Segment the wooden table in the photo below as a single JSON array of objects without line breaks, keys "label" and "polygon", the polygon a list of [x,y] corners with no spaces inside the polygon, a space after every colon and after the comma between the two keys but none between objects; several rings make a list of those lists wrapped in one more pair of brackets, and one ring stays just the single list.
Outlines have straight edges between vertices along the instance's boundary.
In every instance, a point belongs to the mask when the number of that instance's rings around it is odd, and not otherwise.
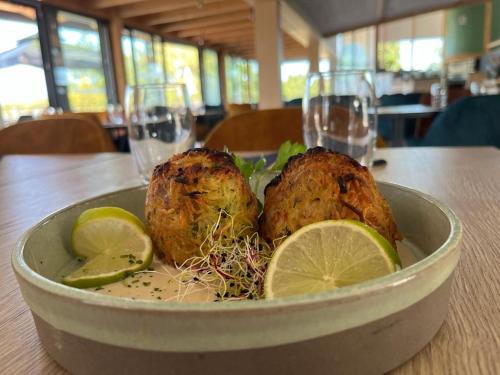
[{"label": "wooden table", "polygon": [[[404,148],[379,150],[376,157],[387,159],[389,165],[373,170],[377,179],[399,183],[430,193],[448,204],[462,219],[464,227],[462,254],[453,287],[448,318],[434,339],[417,355],[392,373],[401,374],[500,374],[500,235],[500,150],[492,148]],[[38,339],[30,312],[20,294],[10,263],[10,254],[19,236],[29,227],[53,211],[77,201],[114,190],[139,185],[140,179],[130,154],[101,154],[74,156],[4,156],[0,161],[0,374],[62,374],[66,373],[44,351]]]},{"label": "wooden table", "polygon": [[380,119],[387,119],[392,120],[394,124],[392,146],[405,146],[404,137],[405,119],[411,119],[426,118],[442,111],[444,109],[420,104],[411,104],[409,105],[381,106],[377,108],[377,114]]}]

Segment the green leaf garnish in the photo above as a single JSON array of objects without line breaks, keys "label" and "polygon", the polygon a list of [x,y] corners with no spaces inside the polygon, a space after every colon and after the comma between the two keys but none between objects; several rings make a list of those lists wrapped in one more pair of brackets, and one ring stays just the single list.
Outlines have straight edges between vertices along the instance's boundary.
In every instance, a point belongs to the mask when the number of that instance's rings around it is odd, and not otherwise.
[{"label": "green leaf garnish", "polygon": [[[278,151],[276,161],[266,169],[277,172],[282,170],[289,158],[298,154],[306,152],[306,146],[299,143],[293,143],[288,140],[281,145]],[[233,160],[236,165],[244,177],[248,180],[252,175],[264,170],[266,165],[266,160],[263,156],[255,163],[244,159],[236,155],[232,154]],[[224,152],[229,152],[228,148],[224,147]]]},{"label": "green leaf garnish", "polygon": [[[241,158],[239,156],[233,155],[233,159],[235,164],[246,179],[249,179],[252,174],[253,174],[255,170],[255,166],[253,162],[252,161],[248,161]],[[265,160],[264,163],[265,165]]]},{"label": "green leaf garnish", "polygon": [[302,144],[298,143],[293,143],[288,140],[280,146],[277,156],[276,160],[270,168],[271,170],[278,171],[282,170],[289,158],[298,154],[306,152],[306,146]]}]

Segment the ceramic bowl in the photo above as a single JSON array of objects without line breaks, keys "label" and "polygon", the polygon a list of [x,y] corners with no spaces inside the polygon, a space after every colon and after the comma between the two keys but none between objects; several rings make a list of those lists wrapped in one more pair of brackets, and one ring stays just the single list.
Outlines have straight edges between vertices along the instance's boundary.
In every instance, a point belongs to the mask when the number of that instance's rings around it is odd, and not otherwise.
[{"label": "ceramic bowl", "polygon": [[130,373],[165,374],[379,374],[398,366],[410,358],[429,342],[441,326],[446,314],[453,274],[459,259],[460,221],[450,209],[430,196],[401,186],[379,182],[379,188],[388,201],[407,243],[424,258],[411,266],[388,276],[360,284],[316,294],[303,295],[280,299],[226,303],[185,303],[135,300],[98,294],[65,286],[57,281],[58,271],[70,260],[69,239],[72,226],[79,214],[86,209],[101,206],[120,206],[143,218],[145,188],[141,187],[120,191],[78,203],[54,213],[26,232],[19,242],[12,256],[13,267],[24,298],[31,309],[42,344],[47,351],[61,366],[76,374]]}]

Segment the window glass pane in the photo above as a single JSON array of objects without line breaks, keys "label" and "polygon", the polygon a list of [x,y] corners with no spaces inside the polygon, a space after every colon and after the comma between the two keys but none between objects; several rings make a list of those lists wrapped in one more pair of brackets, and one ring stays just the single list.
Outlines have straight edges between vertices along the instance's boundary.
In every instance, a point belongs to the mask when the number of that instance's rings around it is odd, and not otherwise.
[{"label": "window glass pane", "polygon": [[378,61],[379,68],[388,71],[416,71],[433,74],[439,73],[442,69],[443,63],[442,54],[444,38],[443,39],[444,14],[442,11],[438,11],[383,24],[379,26]]},{"label": "window glass pane", "polygon": [[150,34],[142,32],[136,30],[132,30],[132,35],[133,53],[136,72],[137,82],[139,84],[157,83],[157,72],[155,72],[155,64],[154,59],[153,46]]},{"label": "window glass pane", "polygon": [[[247,60],[237,57],[233,57],[226,55],[225,58],[225,66],[226,88],[227,101],[230,103],[251,103],[250,94],[250,81]],[[258,78],[255,81],[255,85],[258,85]],[[253,87],[255,88],[258,93],[258,86]],[[258,73],[258,70],[252,74]]]},{"label": "window glass pane", "polygon": [[250,102],[253,103],[258,103],[259,101],[259,73],[258,68],[259,70],[258,62],[255,60],[250,60],[248,61],[249,67],[249,71],[250,93]]},{"label": "window glass pane", "polygon": [[326,72],[330,71],[330,60],[328,59],[321,59],[319,63],[319,71],[322,72]]},{"label": "window glass pane", "polygon": [[247,60],[238,57],[237,62],[237,71],[236,76],[238,80],[239,77],[241,89],[241,103],[250,103],[249,92],[249,86],[248,71]]},{"label": "window glass pane", "polygon": [[173,83],[177,82],[185,84],[189,95],[192,108],[198,108],[203,105],[201,91],[198,49],[193,46],[167,42],[164,44],[165,66],[168,81]]},{"label": "window glass pane", "polygon": [[203,49],[203,54],[204,80],[204,94],[205,104],[208,105],[216,106],[221,104],[220,89],[219,77],[218,60],[218,56],[216,51],[207,49]]},{"label": "window glass pane", "polygon": [[423,38],[413,40],[412,69],[411,70],[425,72],[440,72],[442,68],[443,58],[442,60],[443,52],[443,38]]},{"label": "window glass pane", "polygon": [[375,69],[375,27],[369,27],[339,34],[336,37],[336,45],[337,67],[339,69]]},{"label": "window glass pane", "polygon": [[235,95],[236,89],[233,80],[233,58],[230,56],[226,55],[224,61],[225,68],[226,94],[227,100],[230,104],[235,102]]},{"label": "window glass pane", "polygon": [[66,12],[57,11],[58,32],[62,51],[63,67],[59,67],[57,77],[59,86],[66,86],[68,99],[71,110],[77,112],[98,112],[106,110],[107,100],[105,78],[103,69],[100,40],[97,20]]},{"label": "window glass pane", "polygon": [[35,10],[29,7],[0,2],[0,123],[16,122],[20,116],[29,115],[35,115],[43,111],[49,104],[41,54]]},{"label": "window glass pane", "polygon": [[164,83],[165,81],[164,67],[163,54],[162,41],[161,37],[157,36],[153,36],[154,59],[154,65],[153,70],[155,73],[155,83]]},{"label": "window glass pane", "polygon": [[123,30],[121,40],[122,53],[124,62],[126,78],[127,85],[134,86],[135,84],[135,75],[133,58],[132,51],[132,43],[129,30]]},{"label": "window glass pane", "polygon": [[286,61],[282,63],[281,68],[282,94],[283,100],[288,101],[293,99],[302,98],[304,94],[306,82],[306,78],[309,70],[309,62],[306,60],[297,60],[295,61]]}]

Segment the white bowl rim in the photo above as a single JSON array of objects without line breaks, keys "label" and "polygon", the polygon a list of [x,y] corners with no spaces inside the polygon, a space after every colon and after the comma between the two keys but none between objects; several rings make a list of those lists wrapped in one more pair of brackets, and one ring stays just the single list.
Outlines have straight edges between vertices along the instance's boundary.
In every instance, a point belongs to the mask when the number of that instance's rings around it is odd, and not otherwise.
[{"label": "white bowl rim", "polygon": [[362,298],[367,295],[377,294],[410,281],[453,251],[459,244],[462,234],[462,224],[454,212],[444,204],[435,198],[425,193],[398,184],[386,182],[376,182],[380,184],[389,186],[415,194],[439,208],[449,221],[450,231],[448,237],[440,247],[422,260],[410,266],[392,274],[351,286],[313,294],[306,294],[267,300],[240,301],[232,303],[210,302],[180,302],[145,300],[140,300],[94,293],[90,291],[67,286],[61,283],[47,279],[30,268],[23,257],[23,249],[30,236],[51,219],[67,210],[94,200],[134,190],[145,189],[144,185],[123,189],[86,199],[69,205],[50,214],[26,231],[18,241],[11,257],[12,265],[17,275],[33,286],[54,295],[90,305],[122,309],[162,312],[203,313],[238,312],[263,312],[278,309],[297,307],[312,307],[318,304],[347,302],[347,300]]}]

